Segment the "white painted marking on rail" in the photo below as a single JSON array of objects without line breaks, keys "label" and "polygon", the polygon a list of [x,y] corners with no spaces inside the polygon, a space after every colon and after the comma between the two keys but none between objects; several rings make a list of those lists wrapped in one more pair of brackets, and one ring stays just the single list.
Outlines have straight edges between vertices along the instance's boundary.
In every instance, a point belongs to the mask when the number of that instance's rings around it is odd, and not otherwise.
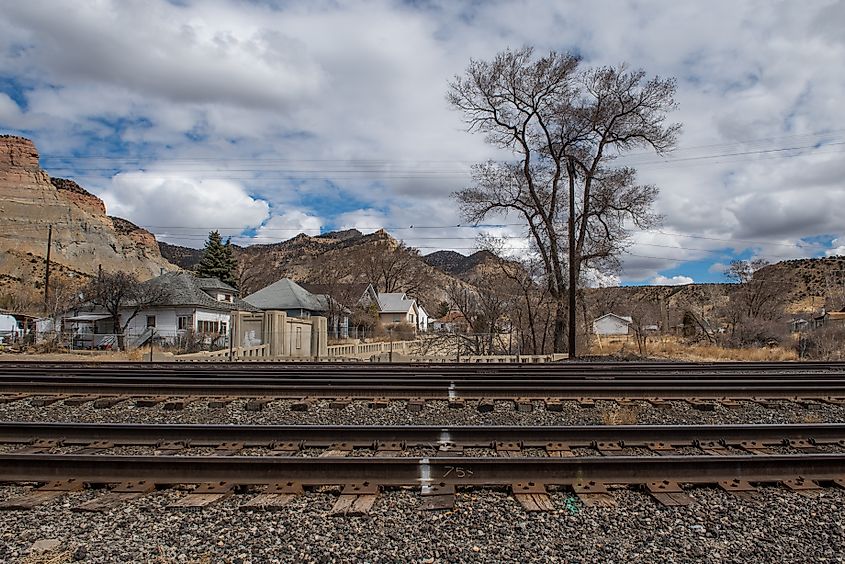
[{"label": "white painted marking on rail", "polygon": [[446,444],[451,443],[451,436],[448,430],[442,430],[440,434],[439,441],[440,444]]},{"label": "white painted marking on rail", "polygon": [[455,386],[454,382],[450,382],[450,385],[448,391],[450,401],[457,398],[457,394],[455,390]]},{"label": "white painted marking on rail", "polygon": [[431,475],[431,469],[429,463],[429,459],[430,458],[426,457],[419,460],[419,476],[418,480],[421,484],[424,492],[431,487],[432,480]]}]

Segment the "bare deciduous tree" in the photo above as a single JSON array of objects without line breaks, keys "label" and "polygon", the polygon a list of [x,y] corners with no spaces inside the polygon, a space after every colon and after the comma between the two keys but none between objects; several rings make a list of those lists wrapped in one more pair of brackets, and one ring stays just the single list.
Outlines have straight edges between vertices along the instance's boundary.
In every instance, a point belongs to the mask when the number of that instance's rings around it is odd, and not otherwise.
[{"label": "bare deciduous tree", "polygon": [[735,260],[731,262],[724,275],[736,285],[731,289],[729,305],[724,309],[724,314],[729,323],[731,339],[739,344],[757,343],[766,340],[771,334],[781,332],[771,330],[771,324],[778,322],[782,316],[787,297],[788,285],[775,273],[764,269],[769,263],[761,258],[749,261]]},{"label": "bare deciduous tree", "polygon": [[[124,347],[124,333],[129,324],[140,311],[162,302],[167,298],[167,293],[162,286],[151,281],[142,283],[132,274],[124,272],[103,273],[91,280],[83,291],[84,299],[90,303],[101,307],[107,311],[113,320],[113,330],[117,337],[117,346],[121,351]],[[121,311],[126,309],[130,310],[128,315],[121,317]]]},{"label": "bare deciduous tree", "polygon": [[[658,189],[637,184],[633,168],[611,166],[614,157],[641,146],[663,153],[674,147],[680,126],[666,123],[667,114],[674,108],[675,80],[655,78],[646,81],[644,70],[631,71],[624,66],[581,69],[578,56],[557,52],[535,59],[531,47],[501,52],[490,62],[472,60],[464,76],[457,77],[449,84],[448,99],[452,106],[463,112],[470,131],[484,133],[489,143],[514,152],[518,162],[490,162],[474,167],[474,186],[455,193],[463,216],[476,224],[491,215],[517,216],[526,223],[527,234],[543,263],[549,292],[556,302],[554,321],[554,351],[563,351],[566,331],[567,296],[570,289],[566,272],[568,242],[565,236],[569,206],[575,206],[575,268],[578,278],[584,268],[614,266],[626,243],[627,225],[650,226],[658,219],[650,211]],[[571,203],[567,189],[577,194]]]}]

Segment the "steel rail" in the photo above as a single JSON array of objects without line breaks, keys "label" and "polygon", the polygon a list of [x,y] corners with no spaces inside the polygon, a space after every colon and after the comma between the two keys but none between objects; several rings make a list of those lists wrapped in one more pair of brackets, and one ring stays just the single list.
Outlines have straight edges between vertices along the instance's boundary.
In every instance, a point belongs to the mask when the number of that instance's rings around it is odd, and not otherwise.
[{"label": "steel rail", "polygon": [[187,364],[183,363],[151,364],[138,363],[132,364],[102,363],[95,365],[62,365],[26,363],[9,365],[0,363],[0,376],[35,376],[61,373],[65,377],[135,375],[139,373],[154,376],[204,377],[210,373],[238,377],[249,375],[256,377],[305,377],[322,375],[326,377],[364,376],[403,377],[410,372],[420,375],[426,374],[435,377],[503,377],[539,373],[548,378],[599,376],[622,378],[649,375],[708,374],[721,377],[731,374],[776,377],[795,375],[845,376],[845,363],[831,363],[808,365],[794,363],[790,366],[774,365],[762,365],[753,363],[730,365],[681,363],[661,365],[648,363],[588,364],[575,365],[554,364],[425,365],[403,364],[316,364],[304,365],[300,363],[221,363]]},{"label": "steel rail", "polygon": [[595,380],[580,382],[557,382],[534,379],[505,382],[476,382],[464,383],[446,380],[434,382],[406,378],[399,382],[381,382],[376,379],[365,379],[354,381],[282,381],[270,383],[255,383],[226,379],[214,379],[186,382],[161,380],[151,381],[126,379],[121,381],[97,382],[78,382],[57,378],[48,380],[18,381],[0,380],[0,393],[10,394],[25,393],[44,395],[67,394],[89,394],[139,396],[162,395],[196,397],[267,397],[292,398],[381,397],[399,399],[467,399],[524,397],[538,399],[549,398],[572,399],[584,397],[613,400],[620,397],[646,399],[650,398],[679,399],[692,397],[709,398],[750,398],[755,397],[778,398],[814,398],[845,397],[845,380],[728,381],[720,380],[631,380],[627,381]]},{"label": "steel rail", "polygon": [[736,479],[758,482],[783,481],[801,476],[808,480],[835,480],[845,475],[845,455],[837,454],[746,456],[575,457],[553,458],[392,457],[376,458],[344,457],[311,458],[297,457],[216,457],[0,454],[0,480],[21,482],[46,481],[72,478],[89,483],[108,483],[135,480],[146,480],[161,484],[227,482],[242,484],[269,484],[294,481],[310,486],[368,482],[384,486],[422,486],[436,484],[467,486],[509,485],[520,482],[569,485],[590,481],[605,483],[638,484],[667,480],[684,483],[712,483]]},{"label": "steel rail", "polygon": [[436,370],[440,368],[458,368],[469,371],[499,367],[510,368],[523,368],[539,370],[588,370],[609,368],[628,369],[636,370],[645,367],[673,370],[693,367],[716,368],[726,370],[785,369],[824,369],[828,368],[841,369],[845,366],[845,361],[774,361],[770,362],[742,361],[702,362],[668,361],[623,361],[591,362],[575,361],[536,363],[520,362],[500,363],[459,363],[455,362],[433,363],[416,362],[386,363],[327,361],[291,361],[203,362],[157,361],[152,363],[123,361],[112,362],[72,361],[27,361],[3,360],[0,365],[9,368],[55,367],[68,369],[81,368],[134,368],[149,367],[170,368],[178,370],[193,369],[202,369],[206,366],[238,366],[251,369],[267,368],[274,370],[288,369],[295,370],[359,369],[363,370],[386,369],[399,366]]},{"label": "steel rail", "polygon": [[737,382],[745,380],[758,382],[801,381],[845,381],[845,372],[803,373],[720,373],[709,371],[693,371],[673,373],[608,373],[602,372],[562,374],[552,373],[513,373],[502,371],[491,371],[487,373],[469,374],[442,371],[436,374],[411,370],[403,372],[379,373],[344,372],[332,373],[266,373],[211,371],[199,373],[179,373],[148,371],[144,373],[130,371],[103,373],[93,372],[68,374],[61,372],[44,372],[21,374],[0,372],[0,382],[47,381],[58,379],[70,382],[135,382],[182,381],[186,382],[227,381],[262,383],[297,382],[390,382],[403,381],[409,378],[422,382],[500,382],[532,380],[554,382],[576,382],[606,380],[621,381],[651,381],[706,380]]},{"label": "steel rail", "polygon": [[281,442],[296,442],[306,447],[323,447],[345,442],[359,446],[372,446],[380,443],[397,442],[409,445],[425,445],[452,444],[466,446],[493,446],[497,443],[513,442],[528,446],[544,446],[550,443],[565,443],[577,445],[610,442],[631,446],[657,442],[689,445],[705,442],[732,444],[744,441],[756,441],[768,444],[784,444],[791,440],[828,443],[842,441],[845,445],[845,424],[686,425],[515,426],[375,426],[297,425],[227,425],[0,422],[0,443],[29,443],[34,440],[57,439],[65,445],[87,445],[94,441],[107,441],[119,445],[155,445],[161,442],[183,442],[193,447],[219,445],[223,443],[242,443],[245,447],[268,446]]}]

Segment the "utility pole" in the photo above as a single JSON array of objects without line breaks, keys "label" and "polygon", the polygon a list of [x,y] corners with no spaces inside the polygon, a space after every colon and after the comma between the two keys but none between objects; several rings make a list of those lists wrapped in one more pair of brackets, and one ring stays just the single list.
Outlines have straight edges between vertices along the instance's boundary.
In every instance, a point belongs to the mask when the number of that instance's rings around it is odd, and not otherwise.
[{"label": "utility pole", "polygon": [[52,236],[52,224],[50,224],[48,230],[48,237],[46,255],[45,275],[44,284],[44,296],[45,312],[49,313],[49,303],[48,298],[49,286],[50,264]]},{"label": "utility pole", "polygon": [[576,297],[575,293],[576,287],[576,274],[575,261],[576,257],[575,240],[575,166],[573,158],[569,157],[567,165],[569,180],[569,223],[568,228],[569,250],[569,301],[568,324],[568,358],[573,361],[576,357]]}]

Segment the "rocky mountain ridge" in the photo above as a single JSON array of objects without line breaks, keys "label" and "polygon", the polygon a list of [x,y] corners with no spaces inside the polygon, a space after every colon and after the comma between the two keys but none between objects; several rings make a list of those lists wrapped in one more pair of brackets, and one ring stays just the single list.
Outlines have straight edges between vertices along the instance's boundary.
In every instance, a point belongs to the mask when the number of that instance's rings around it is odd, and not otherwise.
[{"label": "rocky mountain ridge", "polygon": [[20,296],[28,294],[40,295],[44,275],[48,233],[52,225],[51,278],[58,284],[65,277],[79,281],[96,274],[100,267],[107,272],[128,270],[144,280],[176,267],[163,258],[153,235],[128,221],[108,216],[103,201],[71,180],[51,177],[40,167],[38,150],[30,139],[0,134],[0,250],[0,296]]}]

